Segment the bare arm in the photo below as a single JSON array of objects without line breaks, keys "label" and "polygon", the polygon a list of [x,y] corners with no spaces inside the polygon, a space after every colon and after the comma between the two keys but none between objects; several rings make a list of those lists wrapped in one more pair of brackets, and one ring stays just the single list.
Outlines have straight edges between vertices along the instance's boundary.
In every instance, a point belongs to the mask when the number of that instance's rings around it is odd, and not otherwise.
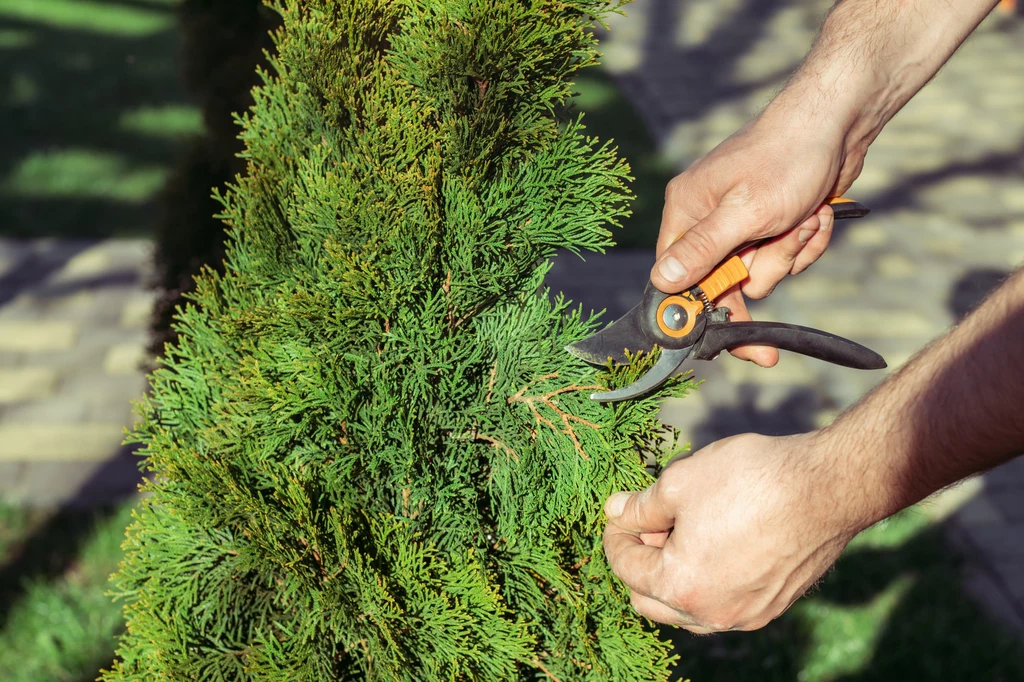
[{"label": "bare arm", "polygon": [[[956,481],[994,466],[1024,451],[1024,269],[1011,277],[958,327],[917,355],[909,364],[821,433],[822,447],[843,453],[851,473],[861,472],[862,490],[858,495],[860,502],[851,501],[850,508],[860,515],[858,525],[866,526],[897,511]],[[863,491],[877,491],[869,496]]]},{"label": "bare arm", "polygon": [[[885,124],[938,70],[991,9],[997,0],[843,0],[832,9],[808,57],[783,89],[759,116],[669,183],[651,281],[664,292],[677,292],[695,283],[728,254],[746,242],[773,236],[773,240],[743,255],[751,274],[740,291],[731,293],[721,302],[734,311],[733,320],[750,319],[742,295],[763,299],[785,275],[800,273],[828,248],[833,212],[821,202],[846,191],[861,171],[867,149]],[[777,351],[766,348],[736,350],[735,355],[769,367],[778,361]]]},{"label": "bare arm", "polygon": [[1024,450],[1024,273],[1018,272],[957,328],[924,350],[897,374],[825,430],[795,436],[771,437],[748,434],[719,441],[667,467],[654,485],[640,493],[620,493],[608,498],[605,550],[613,570],[631,588],[634,608],[649,618],[699,632],[759,628],[782,613],[824,573],[855,534],[879,520],[953,482],[993,466]]}]

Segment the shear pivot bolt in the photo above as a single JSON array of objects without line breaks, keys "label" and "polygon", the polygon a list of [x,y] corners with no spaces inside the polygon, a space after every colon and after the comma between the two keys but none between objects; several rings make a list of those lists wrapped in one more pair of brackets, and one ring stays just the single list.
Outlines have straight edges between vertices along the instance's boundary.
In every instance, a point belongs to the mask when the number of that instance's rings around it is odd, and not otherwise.
[{"label": "shear pivot bolt", "polygon": [[675,304],[667,305],[662,315],[662,319],[665,326],[674,331],[682,329],[687,323],[687,311],[681,305]]}]

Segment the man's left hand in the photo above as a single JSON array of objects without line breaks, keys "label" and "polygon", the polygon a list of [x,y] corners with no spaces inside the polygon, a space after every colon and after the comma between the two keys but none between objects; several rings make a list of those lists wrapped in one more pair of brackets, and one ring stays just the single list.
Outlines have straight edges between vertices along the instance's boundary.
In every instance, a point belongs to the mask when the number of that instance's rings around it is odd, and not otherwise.
[{"label": "man's left hand", "polygon": [[604,537],[605,551],[613,571],[631,588],[631,603],[642,616],[698,633],[759,629],[788,609],[834,562],[848,542],[862,527],[857,495],[843,495],[851,488],[849,477],[842,476],[819,432],[775,438],[748,434],[722,440],[668,466],[652,486],[638,493],[615,493],[604,504],[609,520]]}]

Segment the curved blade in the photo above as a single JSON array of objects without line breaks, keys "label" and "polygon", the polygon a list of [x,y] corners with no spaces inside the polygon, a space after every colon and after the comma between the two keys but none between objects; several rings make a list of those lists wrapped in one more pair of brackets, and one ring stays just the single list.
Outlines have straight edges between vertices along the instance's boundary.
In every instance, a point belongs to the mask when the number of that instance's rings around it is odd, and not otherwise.
[{"label": "curved blade", "polygon": [[624,351],[628,349],[632,354],[641,351],[648,353],[652,352],[656,344],[648,339],[644,331],[642,320],[642,303],[638,305],[604,329],[592,335],[565,347],[566,351],[590,364],[603,365],[611,358],[615,364],[630,364]]},{"label": "curved blade", "polygon": [[880,369],[886,367],[886,362],[878,353],[851,340],[817,329],[784,323],[766,322],[732,322],[707,325],[704,335],[694,352],[695,359],[713,359],[720,351],[743,345],[754,345],[769,346],[798,353],[834,364],[857,369]]},{"label": "curved blade", "polygon": [[681,349],[664,349],[657,363],[645,374],[632,384],[623,388],[605,392],[592,394],[591,399],[600,402],[612,402],[635,398],[645,394],[661,386],[683,363],[688,358],[691,348]]}]

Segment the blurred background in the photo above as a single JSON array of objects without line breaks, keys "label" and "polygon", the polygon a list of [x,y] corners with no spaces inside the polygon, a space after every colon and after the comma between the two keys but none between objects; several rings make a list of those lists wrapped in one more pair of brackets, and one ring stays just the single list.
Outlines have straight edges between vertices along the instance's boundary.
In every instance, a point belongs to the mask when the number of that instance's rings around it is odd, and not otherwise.
[{"label": "blurred background", "polygon": [[[122,612],[107,592],[106,578],[116,567],[139,473],[136,459],[120,441],[132,419],[130,402],[145,390],[144,369],[169,335],[168,316],[200,266],[220,262],[222,235],[208,191],[240,170],[230,112],[243,109],[274,18],[253,0],[0,0],[0,681],[90,681],[112,661]],[[872,148],[863,174],[849,194],[874,208],[868,218],[837,226],[829,252],[806,273],[787,281],[753,310],[757,318],[815,325],[880,350],[894,371],[916,350],[958,320],[1024,258],[1024,18],[1008,1],[995,11],[940,74],[893,120]],[[697,682],[716,680],[1024,680],[1024,459],[952,489],[861,535],[815,592],[763,631],[700,638],[677,634],[680,674]],[[634,214],[618,236],[620,247],[604,256],[557,258],[550,284],[613,319],[638,301],[651,266],[665,185],[673,175],[732,133],[762,107],[805,54],[830,3],[822,0],[637,0],[601,34],[604,65],[579,76],[577,104],[592,135],[615,139],[636,176]],[[783,435],[826,424],[882,378],[787,355],[768,371],[726,357],[692,367],[704,384],[696,394],[664,405],[663,414],[697,448],[724,436],[750,431]]]}]

